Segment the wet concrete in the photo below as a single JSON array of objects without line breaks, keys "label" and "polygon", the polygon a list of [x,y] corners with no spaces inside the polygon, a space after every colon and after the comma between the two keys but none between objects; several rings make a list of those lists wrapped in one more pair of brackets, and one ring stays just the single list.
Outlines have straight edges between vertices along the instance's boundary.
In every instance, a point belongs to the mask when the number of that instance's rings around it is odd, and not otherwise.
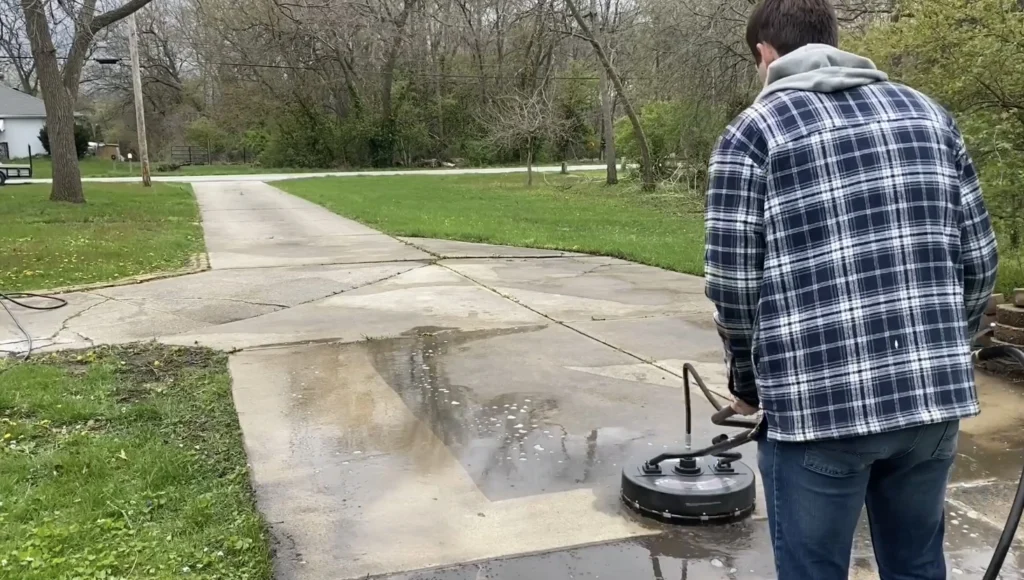
[{"label": "wet concrete", "polygon": [[[279,560],[282,578],[347,578],[427,567],[653,533],[658,531],[628,514],[618,503],[617,484],[622,466],[683,443],[679,379],[562,327],[529,327],[477,332],[427,330],[396,339],[339,345],[319,345],[243,352],[232,358],[236,402],[252,464],[258,496],[286,553]],[[721,431],[709,424],[710,405],[696,400],[695,433],[702,442]],[[286,554],[290,545],[301,546],[301,553]]]},{"label": "wet concrete", "polygon": [[[734,526],[680,532],[638,519],[617,501],[620,467],[678,445],[683,434],[680,370],[692,361],[713,390],[725,392],[720,347],[701,279],[615,259],[417,239],[395,240],[261,184],[207,184],[199,193],[215,269],[204,274],[68,295],[69,307],[53,312],[18,312],[20,321],[49,349],[139,339],[247,350],[231,356],[234,391],[260,506],[272,527],[280,579],[412,578],[771,578],[771,558],[761,491],[753,519]],[[1022,387],[980,376],[983,416],[963,423],[957,467],[950,486],[948,545],[951,577],[979,578],[1010,502],[1024,453]],[[875,577],[865,517],[855,545],[854,578]],[[709,424],[710,405],[695,396],[695,445],[722,431]],[[6,319],[0,322],[0,349],[20,338]],[[1004,578],[1018,578],[1021,561],[1013,557]],[[377,261],[381,263],[318,265],[321,261]],[[741,449],[752,463],[753,448]]]},{"label": "wet concrete", "polygon": [[[434,328],[414,329],[402,337],[351,344],[328,344],[250,351],[232,357],[236,401],[253,465],[257,494],[280,542],[280,578],[359,578],[367,575],[394,578],[771,578],[773,565],[762,501],[752,519],[732,526],[678,530],[641,520],[620,505],[617,497],[620,468],[682,444],[681,392],[678,377],[564,327],[537,325],[497,330],[463,331]],[[949,571],[953,577],[980,578],[999,526],[978,509],[959,502],[957,492],[993,488],[967,466],[968,478],[954,477],[949,510]],[[876,578],[866,515],[855,544],[852,578]],[[723,430],[709,424],[710,405],[695,396],[695,444],[704,443]],[[703,375],[720,365],[716,356],[692,361]],[[1005,578],[1017,578],[1021,562],[1015,556],[1007,564]],[[753,447],[741,449],[753,463]],[[1006,508],[994,500],[992,510]]]},{"label": "wet concrete", "polygon": [[[763,525],[738,524],[729,527],[687,528],[666,531],[659,535],[579,547],[559,551],[519,556],[441,568],[375,577],[397,580],[566,580],[628,579],[633,580],[768,580],[775,577],[770,540]],[[862,539],[853,554],[849,579],[854,580],[878,579],[869,544]],[[970,562],[965,565],[950,560],[947,570],[948,578],[979,578],[983,573],[983,565]],[[1018,562],[1008,562],[1001,578],[1018,578]]]},{"label": "wet concrete", "polygon": [[[968,513],[973,519],[1002,527],[1012,502],[1024,463],[1024,384],[1013,384],[979,371],[977,382],[983,412],[977,417],[962,423],[956,464],[949,495],[950,503],[961,512]],[[1018,535],[1024,540],[1024,524],[1018,527]]]}]

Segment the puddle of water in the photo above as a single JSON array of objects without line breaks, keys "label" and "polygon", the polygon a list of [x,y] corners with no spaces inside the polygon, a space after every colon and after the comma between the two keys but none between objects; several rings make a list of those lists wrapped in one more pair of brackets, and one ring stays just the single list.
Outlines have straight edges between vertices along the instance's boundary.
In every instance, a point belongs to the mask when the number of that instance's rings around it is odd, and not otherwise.
[{"label": "puddle of water", "polygon": [[618,426],[596,427],[581,433],[574,433],[558,421],[559,399],[541,391],[499,392],[491,396],[481,395],[483,390],[451,382],[447,366],[451,357],[465,356],[467,345],[478,341],[538,331],[542,328],[527,327],[513,330],[469,332],[438,332],[433,329],[418,329],[406,338],[367,342],[375,369],[418,419],[427,425],[452,453],[486,496],[493,500],[560,491],[592,484],[595,477],[614,477],[619,473],[631,443],[644,437],[644,433]]}]

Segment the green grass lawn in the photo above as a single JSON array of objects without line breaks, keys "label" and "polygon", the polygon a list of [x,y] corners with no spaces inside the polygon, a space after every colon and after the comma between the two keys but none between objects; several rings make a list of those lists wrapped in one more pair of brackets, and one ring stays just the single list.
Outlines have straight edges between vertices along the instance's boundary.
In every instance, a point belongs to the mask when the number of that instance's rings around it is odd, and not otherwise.
[{"label": "green grass lawn", "polygon": [[689,273],[703,273],[703,215],[691,196],[664,194],[645,195],[632,186],[605,187],[595,178],[553,176],[535,177],[539,184],[527,189],[523,175],[325,178],[275,183],[281,188],[392,235],[427,237],[582,252],[618,257]]},{"label": "green grass lawn", "polygon": [[[618,257],[686,273],[702,275],[704,255],[703,202],[695,195],[663,193],[643,194],[634,185],[604,186],[593,173],[589,179],[578,177],[548,176],[532,188],[525,187],[523,175],[320,178],[275,183],[278,187],[392,235],[426,237],[583,252]],[[1009,244],[1002,243],[999,292],[1016,287],[1024,287],[1024,259],[1020,250],[1008,250]]]},{"label": "green grass lawn", "polygon": [[179,578],[184,577],[248,580],[269,580],[271,571],[267,529],[254,504],[240,431],[232,401],[226,356],[209,350],[153,345],[105,348],[43,356],[24,363],[0,360],[0,578],[20,579]]},{"label": "green grass lawn", "polygon": [[135,275],[182,268],[193,254],[202,251],[203,241],[197,204],[188,185],[155,183],[150,190],[136,184],[86,183],[85,188],[87,204],[77,205],[49,202],[49,184],[16,185],[0,188],[0,275],[0,291],[31,290],[114,280]]}]

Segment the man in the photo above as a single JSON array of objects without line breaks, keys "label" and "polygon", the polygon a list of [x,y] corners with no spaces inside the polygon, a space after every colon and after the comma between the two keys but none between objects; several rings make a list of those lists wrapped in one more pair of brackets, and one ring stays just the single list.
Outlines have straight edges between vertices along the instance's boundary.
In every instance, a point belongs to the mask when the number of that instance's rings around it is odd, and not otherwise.
[{"label": "man", "polygon": [[867,59],[838,50],[838,20],[828,0],[763,0],[748,19],[747,40],[765,86],[754,103],[734,120],[719,139],[710,162],[706,220],[706,294],[714,302],[734,363],[734,408],[746,414],[762,409],[766,428],[759,441],[758,458],[779,580],[847,579],[855,525],[866,503],[881,579],[945,579],[943,546],[945,489],[955,453],[959,420],[979,413],[969,346],[994,286],[997,263],[996,245],[973,164],[955,122],[945,110],[915,90],[892,82]]}]

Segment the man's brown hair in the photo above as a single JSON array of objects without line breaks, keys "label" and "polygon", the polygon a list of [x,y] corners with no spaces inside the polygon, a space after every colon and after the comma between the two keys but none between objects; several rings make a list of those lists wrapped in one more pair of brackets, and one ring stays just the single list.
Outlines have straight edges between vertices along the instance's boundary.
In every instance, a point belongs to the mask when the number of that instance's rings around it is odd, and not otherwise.
[{"label": "man's brown hair", "polygon": [[835,11],[829,0],[762,0],[754,9],[748,20],[746,32],[746,40],[756,62],[760,64],[760,55],[757,49],[757,44],[762,42],[771,45],[781,56],[808,44],[816,43],[838,46],[838,23]]}]

